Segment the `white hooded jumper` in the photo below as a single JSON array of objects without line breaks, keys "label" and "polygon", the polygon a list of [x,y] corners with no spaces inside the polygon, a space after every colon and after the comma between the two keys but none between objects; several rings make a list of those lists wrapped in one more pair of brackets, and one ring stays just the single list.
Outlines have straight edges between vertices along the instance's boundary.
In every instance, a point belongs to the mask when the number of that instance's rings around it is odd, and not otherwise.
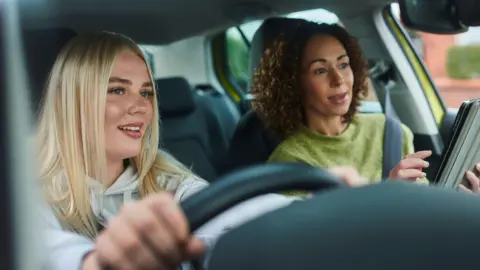
[{"label": "white hooded jumper", "polygon": [[[94,242],[83,236],[64,229],[49,207],[42,207],[41,211],[45,226],[43,230],[45,247],[49,256],[49,269],[56,270],[80,269],[83,257],[94,248]],[[226,229],[230,229],[263,214],[288,205],[297,199],[275,194],[267,194],[244,202],[230,209],[212,220],[195,232],[195,235],[204,241],[208,247],[212,247],[218,238]],[[99,194],[95,191],[99,183],[93,180],[89,184],[91,191],[91,206],[95,216],[102,225],[106,226],[109,220],[118,214],[121,206],[126,203],[140,198],[138,188],[138,176],[134,167],[130,166],[124,172],[115,182],[101,194],[101,204],[98,199]],[[208,186],[208,182],[195,177],[190,177],[182,181],[172,175],[166,183],[158,183],[166,187],[166,191],[175,191],[174,199],[179,202]]]}]

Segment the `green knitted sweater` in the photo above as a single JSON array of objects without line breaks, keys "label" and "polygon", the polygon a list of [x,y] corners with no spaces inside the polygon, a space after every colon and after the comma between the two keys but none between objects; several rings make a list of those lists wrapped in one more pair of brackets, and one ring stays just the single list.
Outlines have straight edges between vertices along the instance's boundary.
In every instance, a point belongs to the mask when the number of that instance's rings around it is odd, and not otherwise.
[{"label": "green knitted sweater", "polygon": [[[370,181],[370,183],[379,182],[382,177],[383,143],[385,120],[384,114],[358,114],[355,118],[343,133],[337,136],[327,136],[312,131],[306,127],[302,127],[299,131],[285,140],[277,147],[269,158],[268,162],[303,162],[319,167],[326,168],[334,166],[345,165],[351,166],[357,169],[360,175]],[[402,124],[403,134],[403,156],[414,152],[413,139],[413,134],[409,128]],[[420,182],[429,182],[425,179],[419,179]]]}]

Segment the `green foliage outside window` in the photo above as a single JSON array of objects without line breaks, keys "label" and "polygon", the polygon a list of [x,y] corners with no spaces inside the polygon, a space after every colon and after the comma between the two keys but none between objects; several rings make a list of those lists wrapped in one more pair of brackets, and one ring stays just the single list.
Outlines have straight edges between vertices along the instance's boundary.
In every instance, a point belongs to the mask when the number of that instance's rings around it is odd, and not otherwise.
[{"label": "green foliage outside window", "polygon": [[449,77],[455,79],[465,79],[480,78],[480,45],[469,45],[467,46],[453,46],[449,48],[447,55],[446,67],[447,71]]},{"label": "green foliage outside window", "polygon": [[242,89],[246,89],[249,78],[248,69],[249,71],[249,49],[247,45],[241,36],[237,29],[233,28],[228,30],[226,34],[227,46],[227,63],[231,74]]}]

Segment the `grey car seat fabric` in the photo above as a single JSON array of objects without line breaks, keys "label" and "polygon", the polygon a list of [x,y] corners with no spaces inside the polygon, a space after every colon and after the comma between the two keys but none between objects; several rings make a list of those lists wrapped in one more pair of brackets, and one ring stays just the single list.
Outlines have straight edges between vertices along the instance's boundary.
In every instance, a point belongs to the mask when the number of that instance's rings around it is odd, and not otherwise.
[{"label": "grey car seat fabric", "polygon": [[214,113],[217,119],[221,124],[224,135],[227,140],[226,144],[229,144],[234,132],[237,125],[241,117],[239,108],[231,98],[225,93],[220,91],[209,85],[196,85],[196,92],[200,97],[201,102],[202,106],[206,106],[210,108]]},{"label": "grey car seat fabric", "polygon": [[209,181],[213,181],[221,174],[225,164],[228,147],[228,141],[222,128],[221,123],[208,102],[204,98],[196,93],[185,79],[181,77],[164,78],[156,80],[158,94],[162,128],[161,132],[162,136],[161,141],[164,148],[181,162],[190,168],[201,177]]}]

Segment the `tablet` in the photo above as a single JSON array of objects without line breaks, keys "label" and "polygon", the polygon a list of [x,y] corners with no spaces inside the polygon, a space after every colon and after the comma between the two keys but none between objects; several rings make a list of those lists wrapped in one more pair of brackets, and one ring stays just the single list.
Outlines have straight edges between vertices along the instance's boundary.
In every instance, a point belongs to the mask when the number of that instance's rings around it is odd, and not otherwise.
[{"label": "tablet", "polygon": [[449,144],[444,148],[439,169],[435,178],[436,185],[447,188],[457,188],[459,184],[463,184],[468,187],[469,183],[465,178],[465,174],[467,170],[473,170],[476,163],[480,161],[480,139],[477,139],[478,134],[480,134],[480,99],[473,99],[464,102],[460,108],[456,118],[452,127],[452,135]]}]

